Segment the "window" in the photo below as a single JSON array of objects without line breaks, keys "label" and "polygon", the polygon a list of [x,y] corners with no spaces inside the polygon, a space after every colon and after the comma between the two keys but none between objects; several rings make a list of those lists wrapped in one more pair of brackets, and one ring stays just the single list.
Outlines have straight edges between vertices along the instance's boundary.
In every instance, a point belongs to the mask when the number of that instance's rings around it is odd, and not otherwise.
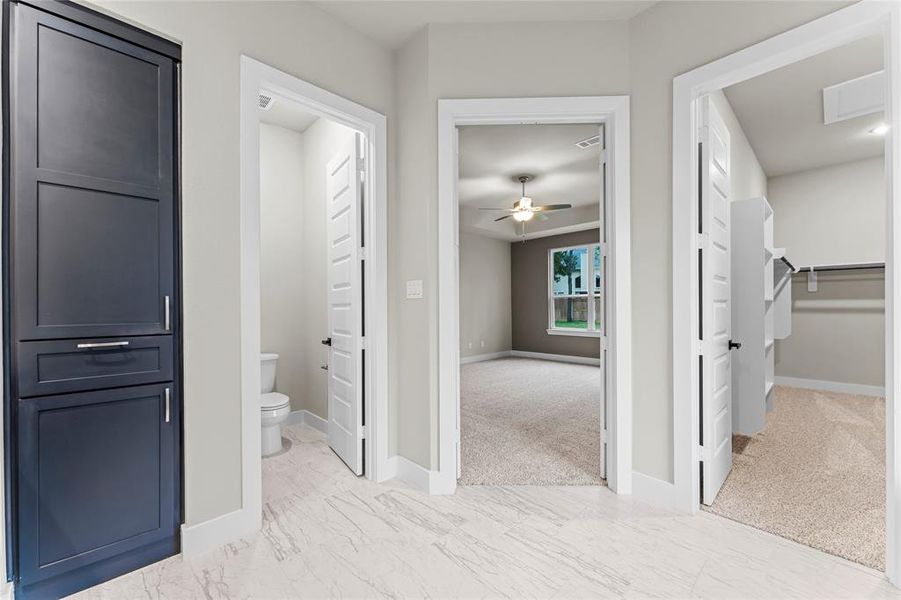
[{"label": "window", "polygon": [[549,296],[548,314],[549,318],[548,333],[554,335],[578,335],[599,336],[602,330],[603,304],[602,292],[603,266],[600,244],[584,245],[550,250],[548,258]]}]

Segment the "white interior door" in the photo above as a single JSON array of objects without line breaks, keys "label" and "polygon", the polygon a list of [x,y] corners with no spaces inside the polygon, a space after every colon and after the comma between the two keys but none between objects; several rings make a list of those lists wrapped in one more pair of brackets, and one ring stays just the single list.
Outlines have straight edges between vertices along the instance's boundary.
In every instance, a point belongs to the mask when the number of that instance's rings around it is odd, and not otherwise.
[{"label": "white interior door", "polygon": [[600,445],[600,475],[603,479],[607,479],[607,441],[609,437],[607,429],[607,407],[608,323],[611,316],[607,309],[608,305],[607,298],[608,291],[607,244],[607,171],[605,127],[602,123],[599,127],[599,135],[601,143],[601,157],[599,162],[600,176],[600,245],[592,259],[592,276],[600,281],[600,286],[593,299],[595,319],[599,324],[601,335],[600,340],[600,395],[599,399],[600,407],[600,429],[602,433]]},{"label": "white interior door", "polygon": [[730,168],[730,133],[708,95],[700,99],[700,197],[701,257],[700,264],[701,294],[700,302],[701,334],[701,365],[700,408],[702,481],[702,503],[712,504],[732,465],[731,368],[730,342],[731,330],[731,293],[730,222],[731,185]]},{"label": "white interior door", "polygon": [[362,176],[364,167],[361,152],[361,135],[356,133],[327,165],[327,223],[328,263],[327,269],[328,291],[328,328],[330,340],[328,370],[328,438],[330,446],[355,474],[363,475],[363,439],[362,356],[362,273],[359,250],[362,226]]}]

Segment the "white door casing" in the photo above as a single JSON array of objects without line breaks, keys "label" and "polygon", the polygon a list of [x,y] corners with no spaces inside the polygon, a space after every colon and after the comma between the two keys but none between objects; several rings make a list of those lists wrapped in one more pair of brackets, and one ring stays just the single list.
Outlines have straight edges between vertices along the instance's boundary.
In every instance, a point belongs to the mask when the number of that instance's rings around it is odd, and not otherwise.
[{"label": "white door casing", "polygon": [[731,196],[730,133],[708,95],[699,100],[700,180],[700,245],[701,261],[700,343],[701,357],[700,414],[701,422],[702,502],[712,504],[732,465],[731,368],[730,338],[731,332],[731,303],[730,208]]},{"label": "white door casing", "polygon": [[344,147],[327,165],[327,241],[328,245],[327,286],[328,330],[330,339],[328,369],[328,444],[356,475],[363,475],[363,414],[361,349],[362,345],[362,286],[359,244],[362,225],[362,176],[364,165],[361,153],[361,135],[358,133],[348,139]]},{"label": "white door casing", "polygon": [[600,195],[601,221],[599,229],[600,235],[600,262],[601,282],[599,298],[599,306],[596,314],[601,314],[601,321],[600,354],[601,362],[599,370],[600,382],[599,391],[601,440],[599,445],[600,453],[600,477],[606,480],[607,476],[607,442],[609,437],[607,430],[607,400],[606,396],[607,386],[607,340],[608,320],[613,317],[608,312],[607,290],[608,286],[607,249],[607,229],[606,225],[607,213],[606,207],[607,173],[607,163],[606,159],[607,145],[605,125],[601,124],[599,128],[599,135],[601,142],[601,158],[598,166],[600,170]]}]

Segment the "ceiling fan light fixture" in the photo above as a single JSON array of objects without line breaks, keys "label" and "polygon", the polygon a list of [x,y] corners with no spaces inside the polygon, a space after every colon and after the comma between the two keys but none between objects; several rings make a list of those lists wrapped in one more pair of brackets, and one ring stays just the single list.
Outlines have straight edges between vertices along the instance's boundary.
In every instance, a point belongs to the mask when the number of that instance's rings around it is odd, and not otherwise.
[{"label": "ceiling fan light fixture", "polygon": [[520,210],[513,213],[513,219],[519,222],[525,222],[531,220],[535,214],[529,210]]},{"label": "ceiling fan light fixture", "polygon": [[519,202],[519,209],[531,209],[533,203],[531,198],[526,196],[522,196]]}]

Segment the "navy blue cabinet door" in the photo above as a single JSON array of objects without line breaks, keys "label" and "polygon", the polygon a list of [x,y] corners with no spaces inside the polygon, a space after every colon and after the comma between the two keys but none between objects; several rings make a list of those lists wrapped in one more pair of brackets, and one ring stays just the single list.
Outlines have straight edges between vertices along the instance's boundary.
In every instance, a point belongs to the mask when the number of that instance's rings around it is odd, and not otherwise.
[{"label": "navy blue cabinet door", "polygon": [[53,597],[79,588],[80,579],[65,576],[108,559],[157,550],[164,556],[173,552],[173,536],[178,525],[174,501],[177,467],[174,442],[178,421],[172,408],[176,391],[170,384],[161,384],[18,400],[19,454],[19,584],[26,594],[34,583],[41,597]]},{"label": "navy blue cabinet door", "polygon": [[174,282],[174,60],[137,46],[24,5],[14,5],[11,133],[13,143],[11,197],[14,315],[19,340],[159,334],[170,331]]}]

